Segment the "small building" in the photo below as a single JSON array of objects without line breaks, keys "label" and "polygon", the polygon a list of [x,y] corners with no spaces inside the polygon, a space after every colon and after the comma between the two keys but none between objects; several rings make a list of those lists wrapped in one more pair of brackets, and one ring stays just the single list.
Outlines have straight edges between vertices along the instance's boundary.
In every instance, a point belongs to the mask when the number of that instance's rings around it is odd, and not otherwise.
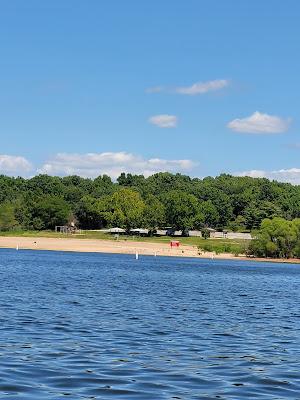
[{"label": "small building", "polygon": [[72,234],[81,233],[81,230],[80,230],[76,227],[74,223],[71,223],[66,225],[60,226],[55,226],[55,232],[65,234]]},{"label": "small building", "polygon": [[189,232],[189,236],[192,237],[201,237],[202,235],[200,230],[190,230]]}]

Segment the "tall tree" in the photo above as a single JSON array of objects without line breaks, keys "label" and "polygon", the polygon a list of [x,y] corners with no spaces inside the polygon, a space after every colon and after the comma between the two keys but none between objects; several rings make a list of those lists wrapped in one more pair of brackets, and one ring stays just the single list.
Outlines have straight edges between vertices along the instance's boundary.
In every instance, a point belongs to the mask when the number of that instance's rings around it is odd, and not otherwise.
[{"label": "tall tree", "polygon": [[184,230],[192,228],[194,225],[195,218],[197,214],[198,210],[198,202],[196,197],[190,194],[180,191],[172,191],[164,196],[164,202],[166,213],[166,218],[167,222],[175,229],[184,231]]},{"label": "tall tree", "polygon": [[130,229],[138,227],[142,223],[142,219],[145,205],[139,193],[127,188],[123,188],[113,194],[110,201],[106,215],[111,225],[117,225],[126,229],[126,231],[130,231]]},{"label": "tall tree", "polygon": [[0,230],[5,231],[12,229],[17,223],[15,219],[14,207],[11,204],[5,203],[1,204],[0,205]]},{"label": "tall tree", "polygon": [[150,194],[146,197],[145,202],[145,206],[143,214],[143,224],[144,226],[152,231],[159,227],[163,225],[165,221],[165,210],[163,204],[159,201],[157,197],[151,194]]},{"label": "tall tree", "polygon": [[299,222],[290,221],[277,217],[273,219],[266,219],[262,222],[261,227],[258,233],[256,239],[251,242],[249,249],[251,253],[257,256],[283,258],[289,258],[293,256],[296,244],[297,244],[299,231],[298,232]]},{"label": "tall tree", "polygon": [[34,227],[36,229],[54,229],[58,225],[63,225],[67,222],[71,211],[69,206],[67,202],[63,199],[59,197],[51,196],[45,196],[40,198],[37,202],[33,207],[32,212]]}]

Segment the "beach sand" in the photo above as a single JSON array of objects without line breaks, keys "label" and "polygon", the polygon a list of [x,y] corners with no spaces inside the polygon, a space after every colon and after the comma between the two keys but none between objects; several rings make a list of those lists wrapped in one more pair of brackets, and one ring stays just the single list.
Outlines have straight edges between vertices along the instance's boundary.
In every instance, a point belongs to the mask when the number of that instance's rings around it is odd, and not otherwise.
[{"label": "beach sand", "polygon": [[0,237],[0,248],[12,248],[20,250],[25,249],[59,251],[86,252],[92,252],[120,254],[134,254],[154,256],[166,256],[204,258],[209,259],[242,260],[267,262],[300,263],[300,259],[277,259],[249,258],[243,255],[237,256],[227,253],[217,254],[210,252],[200,252],[196,246],[180,245],[180,248],[171,248],[168,243],[140,242],[121,240],[80,239],[68,238],[25,237]]},{"label": "beach sand", "polygon": [[67,238],[25,237],[0,237],[0,248],[18,248],[19,250],[23,249],[46,250],[63,251],[86,252],[116,253],[121,254],[136,254],[147,255],[187,257],[198,257],[202,256],[208,258],[214,257],[217,258],[230,258],[230,254],[223,254],[222,256],[211,253],[204,253],[200,254],[196,246],[181,245],[177,248],[171,248],[169,244],[165,243],[137,242],[133,241],[119,240],[79,239]]}]

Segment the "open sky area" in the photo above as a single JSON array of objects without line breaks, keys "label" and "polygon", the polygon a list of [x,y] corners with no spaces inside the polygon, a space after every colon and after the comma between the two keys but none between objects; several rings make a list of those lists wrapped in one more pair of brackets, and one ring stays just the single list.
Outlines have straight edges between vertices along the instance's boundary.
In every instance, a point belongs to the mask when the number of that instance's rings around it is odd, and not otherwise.
[{"label": "open sky area", "polygon": [[121,171],[147,175],[160,171],[180,172],[194,177],[215,176],[221,173],[261,176],[300,184],[300,98],[300,0],[126,0],[2,0],[0,16],[0,133],[1,137],[0,160],[0,173],[10,175],[32,176],[38,173],[63,176],[70,174],[93,177],[106,173],[116,178]]}]

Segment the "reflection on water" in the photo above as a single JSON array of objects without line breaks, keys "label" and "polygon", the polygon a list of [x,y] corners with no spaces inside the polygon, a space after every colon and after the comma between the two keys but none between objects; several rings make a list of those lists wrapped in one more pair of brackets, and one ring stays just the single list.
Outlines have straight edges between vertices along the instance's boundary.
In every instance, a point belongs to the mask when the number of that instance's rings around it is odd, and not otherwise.
[{"label": "reflection on water", "polygon": [[137,261],[132,256],[0,250],[0,399],[49,399],[227,399],[300,399],[300,265],[262,264],[241,262],[144,257]]}]

